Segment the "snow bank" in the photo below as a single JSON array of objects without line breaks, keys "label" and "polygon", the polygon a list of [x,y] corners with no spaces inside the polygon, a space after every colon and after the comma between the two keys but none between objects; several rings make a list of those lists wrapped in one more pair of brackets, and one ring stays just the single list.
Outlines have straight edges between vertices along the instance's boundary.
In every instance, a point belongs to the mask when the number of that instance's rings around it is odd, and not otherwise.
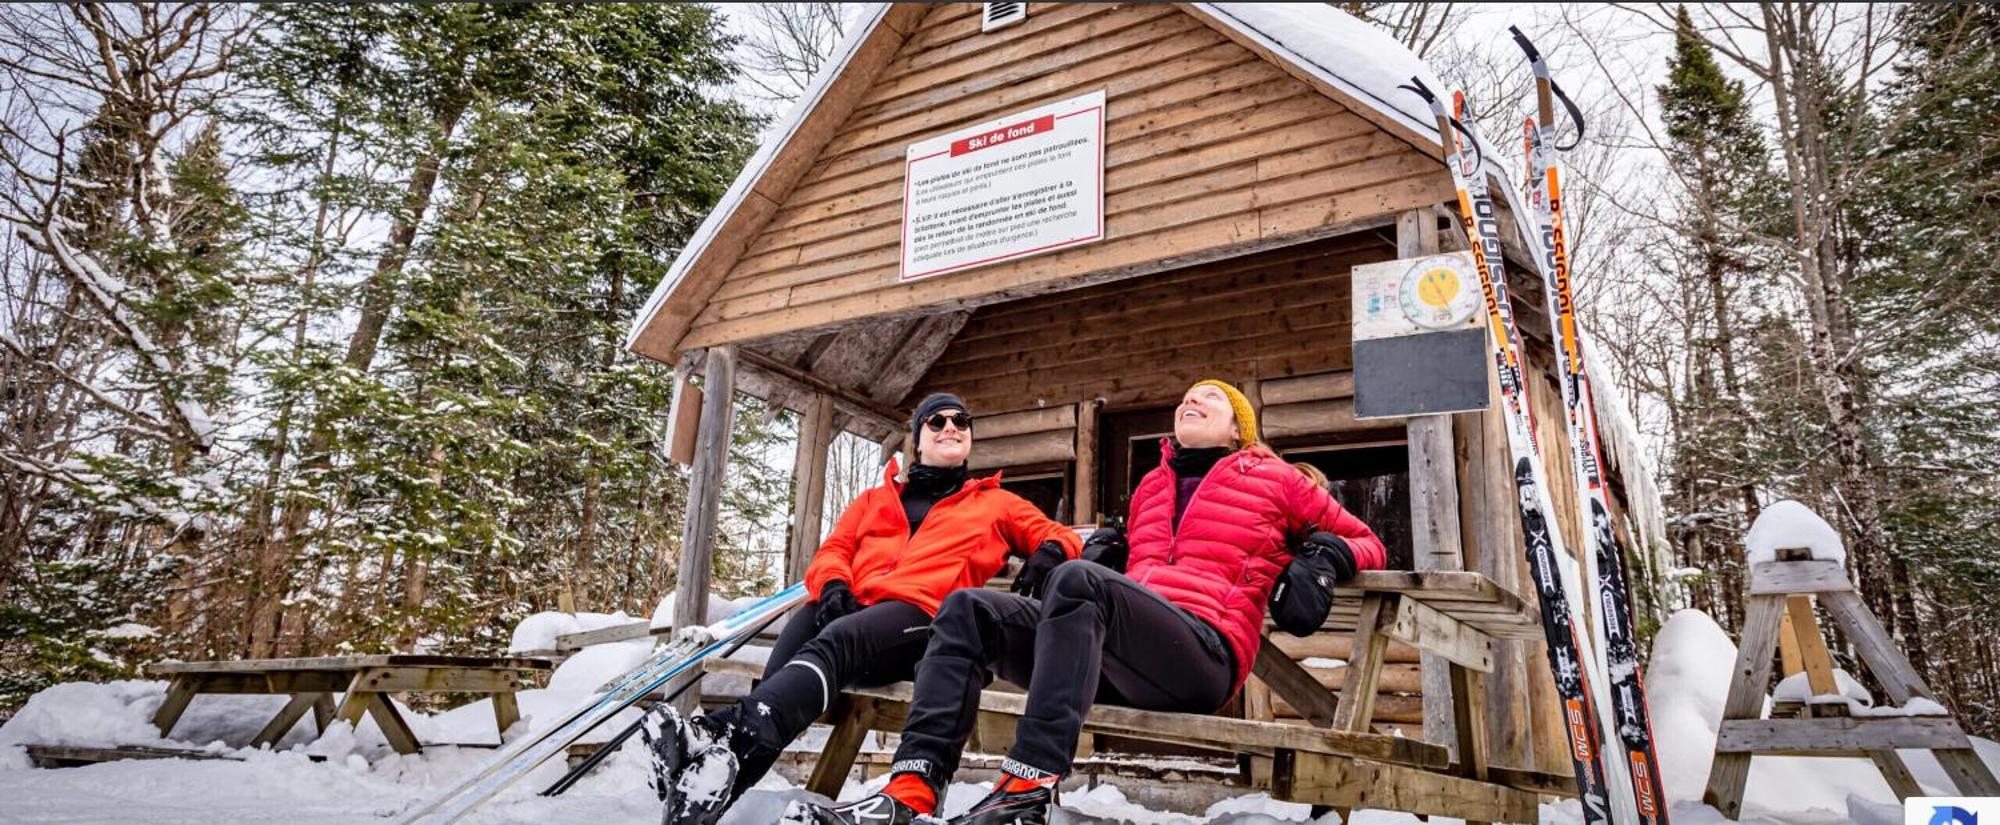
[{"label": "snow bank", "polygon": [[[758,601],[766,597],[750,596],[732,600],[711,593],[709,597],[707,622],[711,624],[729,617],[742,608]],[[675,612],[676,592],[669,592],[657,605],[651,617],[651,628],[677,627]]]},{"label": "snow bank", "polygon": [[1780,681],[1771,697],[1776,701],[1804,702],[1819,704],[1830,704],[1839,703],[1850,699],[1863,705],[1872,707],[1875,703],[1872,695],[1843,669],[1835,668],[1833,673],[1838,693],[1825,695],[1812,695],[1808,673],[1802,672],[1794,674]]},{"label": "snow bank", "polygon": [[531,614],[517,625],[511,638],[508,650],[511,654],[556,650],[556,640],[559,636],[591,631],[632,622],[636,620],[623,612],[607,614],[586,612],[574,614],[550,611]]},{"label": "snow bank", "polygon": [[1840,535],[1832,526],[1799,501],[1785,499],[1774,503],[1763,510],[1746,535],[1747,559],[1750,564],[1775,561],[1778,549],[1804,548],[1810,550],[1813,558],[1845,562],[1846,552]]}]

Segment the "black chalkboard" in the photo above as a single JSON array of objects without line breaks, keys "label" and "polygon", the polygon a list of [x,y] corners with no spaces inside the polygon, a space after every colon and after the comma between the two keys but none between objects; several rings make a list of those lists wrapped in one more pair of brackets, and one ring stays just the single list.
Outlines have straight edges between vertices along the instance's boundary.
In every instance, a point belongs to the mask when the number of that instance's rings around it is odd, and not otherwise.
[{"label": "black chalkboard", "polygon": [[1354,406],[1356,418],[1396,417],[1487,409],[1490,403],[1487,373],[1490,368],[1485,328],[1480,327],[1357,341],[1353,342],[1355,395]]}]

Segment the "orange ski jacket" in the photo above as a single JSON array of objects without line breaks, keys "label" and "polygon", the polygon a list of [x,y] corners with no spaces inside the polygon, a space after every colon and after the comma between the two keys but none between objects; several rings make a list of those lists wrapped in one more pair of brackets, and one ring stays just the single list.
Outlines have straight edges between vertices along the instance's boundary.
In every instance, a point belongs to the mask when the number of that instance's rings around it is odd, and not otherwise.
[{"label": "orange ski jacket", "polygon": [[981,586],[1003,568],[1008,554],[1030,555],[1045,541],[1056,540],[1072,560],[1080,555],[1081,540],[1072,528],[1049,519],[1026,500],[1001,488],[999,475],[969,479],[962,488],[934,504],[913,535],[900,499],[902,485],[894,480],[899,468],[893,459],[885,469],[884,483],[862,493],[846,509],[807,567],[805,581],[815,601],[827,582],[845,580],[858,602],[867,605],[890,599],[912,604],[935,616],[945,596],[956,589]]}]

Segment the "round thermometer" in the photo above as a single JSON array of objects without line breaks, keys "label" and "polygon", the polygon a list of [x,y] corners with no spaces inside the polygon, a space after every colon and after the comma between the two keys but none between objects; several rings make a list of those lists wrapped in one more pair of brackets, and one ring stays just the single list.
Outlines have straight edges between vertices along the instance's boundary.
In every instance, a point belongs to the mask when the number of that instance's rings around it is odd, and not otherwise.
[{"label": "round thermometer", "polygon": [[1482,298],[1478,288],[1476,274],[1470,271],[1460,256],[1442,255],[1412,260],[1402,278],[1398,291],[1400,307],[1410,321],[1425,329],[1440,330],[1462,326],[1477,312]]}]

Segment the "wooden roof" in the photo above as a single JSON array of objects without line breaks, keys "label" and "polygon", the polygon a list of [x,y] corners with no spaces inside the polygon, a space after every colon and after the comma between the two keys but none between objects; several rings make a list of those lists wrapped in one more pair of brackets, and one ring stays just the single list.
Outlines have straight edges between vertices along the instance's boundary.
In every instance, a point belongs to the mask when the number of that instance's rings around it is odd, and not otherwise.
[{"label": "wooden roof", "polygon": [[[1315,3],[1314,18],[1287,17],[1282,33],[1267,12],[1240,4],[1035,4],[1025,24],[981,34],[977,3],[882,5],[869,12],[789,119],[755,155],[682,253],[631,329],[627,346],[642,355],[673,363],[681,352],[715,344],[760,341],[760,349],[809,356],[828,347],[828,334],[906,341],[940,351],[973,307],[1231,257],[1353,231],[1452,197],[1432,129],[1387,97],[1382,78],[1422,62],[1336,10]],[[913,141],[1095,89],[1107,90],[1105,241],[906,285],[898,280],[903,149]],[[1305,48],[1315,36],[1358,52],[1349,77],[1335,72],[1327,55]],[[1316,32],[1293,31],[1301,18],[1330,24]],[[868,387],[865,357],[854,385]]]}]

